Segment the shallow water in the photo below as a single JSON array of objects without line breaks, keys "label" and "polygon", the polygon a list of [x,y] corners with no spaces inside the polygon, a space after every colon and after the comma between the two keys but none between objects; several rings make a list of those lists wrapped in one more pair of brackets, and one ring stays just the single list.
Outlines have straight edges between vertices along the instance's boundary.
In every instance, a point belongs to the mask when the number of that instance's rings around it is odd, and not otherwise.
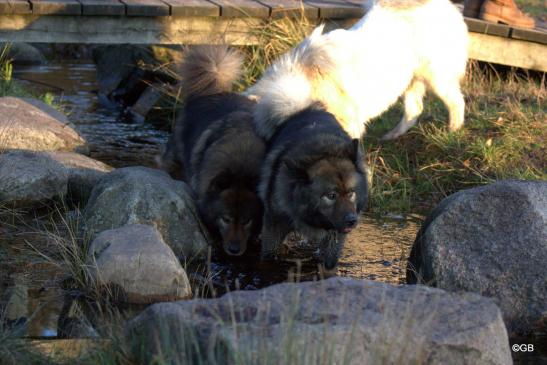
[{"label": "shallow water", "polygon": [[149,123],[141,122],[135,122],[124,117],[122,108],[110,105],[101,105],[97,93],[99,87],[96,80],[96,71],[95,66],[91,61],[73,62],[67,62],[55,61],[43,66],[17,67],[14,72],[14,77],[38,93],[48,92],[54,95],[54,100],[61,103],[70,120],[87,141],[90,149],[90,156],[115,167],[137,165],[154,166],[154,156],[158,153],[158,149],[167,139],[168,133],[157,129]]},{"label": "shallow water", "polygon": [[[368,216],[363,216],[358,225],[348,236],[336,273],[324,273],[319,270],[319,261],[313,258],[315,250],[304,241],[296,237],[287,240],[290,246],[286,248],[288,251],[279,262],[261,263],[257,260],[243,258],[239,261],[232,260],[228,263],[214,260],[208,274],[219,294],[227,290],[244,289],[258,289],[276,283],[287,281],[303,281],[320,279],[322,277],[336,275],[361,279],[375,280],[395,284],[404,283],[405,279],[406,261],[421,221],[414,219],[378,219]],[[200,279],[205,282],[205,278]]]}]

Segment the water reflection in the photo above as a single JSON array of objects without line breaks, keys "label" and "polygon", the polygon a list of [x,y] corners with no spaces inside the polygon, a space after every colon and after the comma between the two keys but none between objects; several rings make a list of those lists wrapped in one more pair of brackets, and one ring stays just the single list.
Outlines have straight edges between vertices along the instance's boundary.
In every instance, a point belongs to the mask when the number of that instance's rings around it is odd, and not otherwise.
[{"label": "water reflection", "polygon": [[364,216],[357,227],[348,236],[336,273],[324,273],[320,271],[318,260],[314,259],[315,248],[299,237],[294,236],[288,239],[288,252],[281,256],[281,260],[277,262],[259,262],[259,252],[251,252],[244,257],[237,260],[231,259],[213,259],[208,271],[196,270],[197,274],[192,274],[197,286],[204,286],[205,296],[219,295],[227,291],[240,289],[247,290],[259,289],[272,284],[288,281],[303,281],[316,280],[332,275],[380,281],[393,284],[403,283],[405,279],[406,263],[413,242],[420,225],[420,221],[416,219],[404,219],[400,220],[386,219],[378,219],[368,216]]},{"label": "water reflection", "polygon": [[38,93],[48,92],[54,94],[54,100],[62,104],[71,121],[88,142],[90,149],[90,156],[115,167],[131,166],[136,164],[148,166],[154,166],[154,157],[158,152],[158,147],[164,144],[168,136],[167,132],[158,130],[150,124],[134,122],[120,116],[122,110],[118,107],[111,105],[107,107],[105,103],[100,103],[96,92],[98,88],[95,65],[88,61],[83,63],[71,62],[57,62],[42,66],[18,67],[13,74],[15,78],[28,85]]}]

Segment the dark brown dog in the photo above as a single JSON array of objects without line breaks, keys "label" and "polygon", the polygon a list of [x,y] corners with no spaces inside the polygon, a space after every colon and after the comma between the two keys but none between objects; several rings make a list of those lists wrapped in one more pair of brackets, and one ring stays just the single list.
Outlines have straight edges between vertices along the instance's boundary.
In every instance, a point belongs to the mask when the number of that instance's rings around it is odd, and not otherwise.
[{"label": "dark brown dog", "polygon": [[185,104],[182,112],[177,118],[174,133],[169,142],[161,163],[174,177],[178,177],[187,182],[193,189],[202,218],[228,255],[237,256],[242,255],[250,244],[256,240],[261,228],[262,216],[262,204],[257,192],[260,170],[265,151],[265,145],[262,139],[255,133],[252,116],[255,103],[247,97],[232,92],[232,86],[239,76],[241,71],[242,60],[239,54],[224,46],[202,46],[192,48],[185,57],[182,66],[182,89],[185,96]]}]

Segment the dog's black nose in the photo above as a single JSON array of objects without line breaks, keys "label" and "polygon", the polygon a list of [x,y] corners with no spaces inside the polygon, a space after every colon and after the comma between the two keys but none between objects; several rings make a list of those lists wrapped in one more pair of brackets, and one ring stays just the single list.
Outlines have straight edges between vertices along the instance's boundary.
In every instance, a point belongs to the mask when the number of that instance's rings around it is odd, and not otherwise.
[{"label": "dog's black nose", "polygon": [[229,243],[227,246],[227,253],[233,255],[239,255],[240,253],[240,245],[237,243]]},{"label": "dog's black nose", "polygon": [[328,258],[324,260],[324,266],[325,270],[330,271],[334,270],[336,267],[338,263],[338,258]]},{"label": "dog's black nose", "polygon": [[357,223],[358,219],[358,218],[357,214],[353,213],[349,213],[344,217],[344,221],[346,225],[346,227],[351,228],[355,227]]}]

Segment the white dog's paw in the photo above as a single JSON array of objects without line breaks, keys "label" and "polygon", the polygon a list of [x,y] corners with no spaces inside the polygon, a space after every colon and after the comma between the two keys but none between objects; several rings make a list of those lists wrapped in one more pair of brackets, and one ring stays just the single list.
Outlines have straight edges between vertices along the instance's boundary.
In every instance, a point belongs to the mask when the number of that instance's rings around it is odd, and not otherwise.
[{"label": "white dog's paw", "polygon": [[406,130],[402,131],[398,129],[400,128],[394,128],[383,136],[382,136],[380,140],[382,141],[386,141],[395,139],[401,136],[406,133]]}]

